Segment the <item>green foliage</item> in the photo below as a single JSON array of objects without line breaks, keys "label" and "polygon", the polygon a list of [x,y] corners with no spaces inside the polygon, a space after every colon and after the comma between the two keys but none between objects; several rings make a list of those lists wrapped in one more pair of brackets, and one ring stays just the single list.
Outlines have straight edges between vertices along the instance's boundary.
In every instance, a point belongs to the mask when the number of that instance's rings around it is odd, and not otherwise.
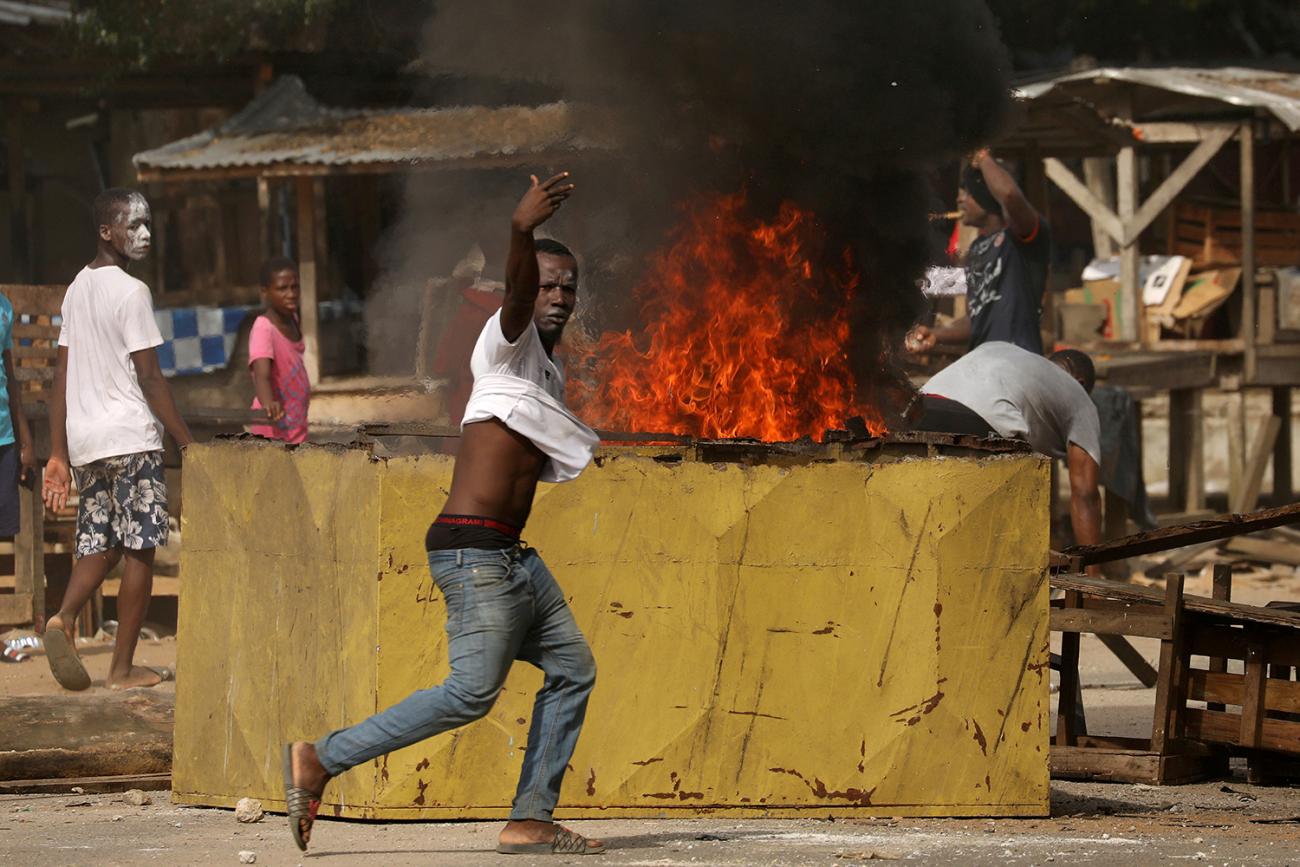
[{"label": "green foliage", "polygon": [[222,61],[243,51],[279,47],[302,48],[303,35],[315,25],[324,22],[344,0],[143,0],[82,0],[73,29],[77,43],[89,53],[105,57],[124,70],[146,70],[164,56],[181,56],[193,61]]}]

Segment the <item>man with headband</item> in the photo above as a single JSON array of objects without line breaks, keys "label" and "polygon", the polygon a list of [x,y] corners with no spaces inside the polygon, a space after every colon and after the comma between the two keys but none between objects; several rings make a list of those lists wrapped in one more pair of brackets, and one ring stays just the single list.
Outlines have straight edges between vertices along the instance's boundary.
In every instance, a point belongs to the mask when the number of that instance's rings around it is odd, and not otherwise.
[{"label": "man with headband", "polygon": [[1050,241],[1047,223],[1029,203],[1011,175],[985,149],[978,152],[963,171],[957,201],[963,224],[977,228],[978,234],[965,257],[968,315],[943,328],[916,327],[908,336],[907,349],[926,352],[937,344],[965,344],[971,349],[990,341],[1011,343],[1041,356],[1043,349],[1040,330],[1041,308],[1048,268]]}]

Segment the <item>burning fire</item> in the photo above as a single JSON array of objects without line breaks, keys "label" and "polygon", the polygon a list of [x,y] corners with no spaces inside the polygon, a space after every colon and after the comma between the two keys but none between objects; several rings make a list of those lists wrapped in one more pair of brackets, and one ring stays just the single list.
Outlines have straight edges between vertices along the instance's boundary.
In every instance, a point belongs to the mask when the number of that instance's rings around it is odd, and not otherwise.
[{"label": "burning fire", "polygon": [[[857,384],[846,351],[850,339],[849,308],[860,281],[849,251],[824,258],[825,240],[813,214],[786,201],[770,223],[748,215],[744,194],[704,196],[694,202],[634,293],[644,331],[635,341],[631,332],[605,332],[585,359],[595,383],[586,387],[574,380],[574,402],[587,419],[606,429],[690,435],[705,438],[749,437],[771,442],[793,440],[805,435],[820,439],[827,430],[844,428],[848,419],[861,416],[874,434],[885,432],[878,413],[857,403]],[[828,269],[817,264],[828,259],[838,264]]]}]

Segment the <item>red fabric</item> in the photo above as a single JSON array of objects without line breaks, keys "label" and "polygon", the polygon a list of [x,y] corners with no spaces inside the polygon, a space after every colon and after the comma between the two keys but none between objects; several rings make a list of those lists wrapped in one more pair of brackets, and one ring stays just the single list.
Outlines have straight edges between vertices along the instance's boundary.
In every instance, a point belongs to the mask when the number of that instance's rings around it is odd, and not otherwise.
[{"label": "red fabric", "polygon": [[473,377],[470,367],[471,356],[479,335],[486,323],[502,305],[504,298],[503,293],[467,287],[461,291],[461,301],[444,329],[433,360],[432,368],[434,375],[448,379],[448,411],[453,424],[460,425],[472,389]]}]

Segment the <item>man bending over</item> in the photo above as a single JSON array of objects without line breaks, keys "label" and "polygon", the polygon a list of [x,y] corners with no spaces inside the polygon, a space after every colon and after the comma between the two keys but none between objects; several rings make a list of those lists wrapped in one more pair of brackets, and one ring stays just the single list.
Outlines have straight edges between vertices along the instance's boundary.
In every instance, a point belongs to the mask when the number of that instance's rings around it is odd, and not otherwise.
[{"label": "man bending over", "polygon": [[1067,462],[1071,492],[1071,521],[1076,545],[1094,544],[1101,541],[1100,500],[1098,485],[1100,454],[1099,417],[1090,395],[1095,382],[1095,368],[1089,356],[1076,350],[1061,350],[1046,358],[1003,341],[983,344],[931,378],[921,389],[922,413],[915,430],[1000,436],[1025,440],[1038,452]]},{"label": "man bending over", "polygon": [[323,790],[331,778],[377,757],[479,719],[491,709],[516,658],[534,664],[546,674],[535,704],[511,817],[499,836],[497,852],[508,853],[598,854],[605,848],[553,823],[553,815],[565,769],[576,744],[595,679],[594,659],[559,586],[535,550],[519,542],[539,481],[562,482],[575,478],[590,461],[599,438],[563,405],[564,374],[551,355],[576,304],[577,264],[571,251],[554,241],[534,241],[533,231],[555,213],[574,189],[565,172],[541,183],[535,178],[513,214],[504,306],[485,325],[472,354],[473,389],[464,416],[461,443],[448,500],[426,535],[430,570],[447,603],[450,675],[443,683],[418,692],[360,724],[333,732],[315,743],[295,742],[285,747],[286,800],[291,831],[299,847],[305,851]]}]

